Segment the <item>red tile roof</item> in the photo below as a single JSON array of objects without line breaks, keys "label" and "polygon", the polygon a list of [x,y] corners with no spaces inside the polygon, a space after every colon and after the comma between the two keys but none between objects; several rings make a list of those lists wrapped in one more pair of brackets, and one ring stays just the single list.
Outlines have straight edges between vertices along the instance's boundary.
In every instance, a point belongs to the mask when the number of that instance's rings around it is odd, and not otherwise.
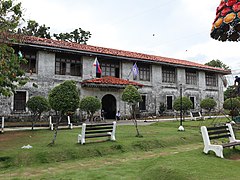
[{"label": "red tile roof", "polygon": [[146,60],[154,62],[160,62],[169,64],[186,66],[198,68],[206,70],[215,71],[217,71],[224,74],[229,74],[232,72],[224,70],[220,68],[217,68],[201,64],[185,60],[182,60],[178,59],[159,56],[140,53],[127,51],[108,48],[94,46],[75,43],[68,42],[49,39],[35,37],[33,36],[21,36],[21,41],[26,44],[30,44],[43,46],[60,48],[74,50],[92,53],[103,54],[122,57],[132,58],[142,60]]},{"label": "red tile roof", "polygon": [[121,86],[132,85],[140,87],[143,87],[143,85],[139,83],[127,80],[114,77],[110,76],[104,76],[106,77],[92,79],[86,80],[85,80],[80,84],[85,85],[89,85],[91,84],[104,86],[105,85],[119,85]]}]

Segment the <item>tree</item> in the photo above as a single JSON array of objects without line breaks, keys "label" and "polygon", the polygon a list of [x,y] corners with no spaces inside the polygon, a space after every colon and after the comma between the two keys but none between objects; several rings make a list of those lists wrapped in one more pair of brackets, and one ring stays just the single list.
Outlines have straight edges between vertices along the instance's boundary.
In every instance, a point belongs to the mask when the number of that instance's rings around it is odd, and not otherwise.
[{"label": "tree", "polygon": [[233,116],[237,116],[239,113],[240,106],[240,102],[238,98],[230,98],[225,100],[223,105],[224,109],[230,110],[230,115]]},{"label": "tree", "polygon": [[[14,32],[16,27],[18,26],[20,21],[22,18],[22,10],[21,3],[15,3],[15,1],[11,0],[1,0],[0,9],[0,95],[7,96],[11,96],[17,87],[24,85],[27,81],[28,79],[24,76],[25,72],[20,68],[20,64],[25,62],[20,53],[19,56],[15,51],[10,45],[11,44],[7,43],[6,42],[8,36],[8,33]],[[17,40],[12,39],[15,41]]]},{"label": "tree", "polygon": [[136,115],[136,107],[138,103],[142,101],[142,98],[136,87],[135,87],[132,85],[128,85],[124,90],[122,96],[122,100],[126,102],[127,102],[127,104],[131,107],[132,117],[133,115],[133,120],[137,133],[136,137],[142,137],[139,132],[137,124]]},{"label": "tree", "polygon": [[220,68],[227,70],[230,70],[229,66],[228,66],[221,61],[217,59],[218,60],[212,60],[209,62],[208,62],[204,64],[210,66]]},{"label": "tree", "polygon": [[215,100],[211,98],[207,98],[203,99],[200,103],[200,107],[207,110],[208,112],[209,115],[211,111],[213,108],[214,110],[214,108],[217,104]]},{"label": "tree", "polygon": [[[192,101],[187,97],[182,97],[182,107],[183,115],[185,115],[187,111],[191,109],[193,106]],[[178,97],[174,102],[173,107],[176,111],[181,111],[181,97]]]},{"label": "tree", "polygon": [[60,122],[64,115],[69,114],[67,113],[75,112],[79,105],[80,100],[78,90],[76,84],[76,82],[68,80],[55,87],[50,91],[48,99],[49,99],[49,103],[52,109],[59,113],[59,117],[60,116],[56,123],[54,135],[52,142],[51,141],[50,145],[53,145],[55,142],[57,135],[58,127]]},{"label": "tree", "polygon": [[41,115],[42,113],[50,110],[50,106],[46,98],[45,98],[41,96],[36,96],[32,97],[28,100],[26,105],[28,108],[33,114],[34,118],[32,120],[32,131],[34,127],[34,121],[35,123],[38,119],[40,122]]},{"label": "tree", "polygon": [[93,122],[93,116],[95,112],[101,109],[101,103],[99,99],[95,97],[91,96],[88,96],[84,98],[80,101],[80,109],[86,112],[87,112],[88,115],[90,119],[90,122]]},{"label": "tree", "polygon": [[27,22],[27,26],[24,26],[21,30],[21,28],[18,29],[18,33],[30,36],[34,36],[38,37],[43,38],[51,39],[51,36],[49,31],[50,29],[50,27],[46,27],[46,25],[45,24],[41,25],[40,25],[34,20],[30,20]]},{"label": "tree", "polygon": [[69,33],[64,33],[56,34],[52,35],[58,40],[61,40],[71,42],[75,42],[81,44],[87,44],[87,42],[91,37],[91,33],[88,31],[86,31],[80,28],[79,28]]}]

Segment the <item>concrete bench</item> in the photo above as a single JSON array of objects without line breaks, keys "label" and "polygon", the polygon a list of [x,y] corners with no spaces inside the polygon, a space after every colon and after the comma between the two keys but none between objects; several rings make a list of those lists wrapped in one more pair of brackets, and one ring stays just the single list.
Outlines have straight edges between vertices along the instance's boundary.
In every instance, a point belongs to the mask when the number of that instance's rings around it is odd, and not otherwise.
[{"label": "concrete bench", "polygon": [[193,112],[190,111],[191,120],[196,120],[194,121],[199,120],[204,120],[204,118],[199,111]]},{"label": "concrete bench", "polygon": [[[70,120],[70,116],[67,116],[67,122],[65,123],[61,123],[60,121],[59,126],[66,126],[70,129],[73,129],[73,125]],[[54,125],[57,124],[52,122],[52,118],[53,117],[49,116],[49,124],[50,130],[54,130]]]},{"label": "concrete bench", "polygon": [[[235,137],[233,130],[233,129],[230,123],[225,124],[227,125],[215,127],[211,127],[201,126],[201,131],[204,144],[204,147],[203,152],[206,154],[211,150],[215,152],[216,156],[223,158],[223,148],[231,147],[235,147],[236,145],[240,145],[240,140],[236,140]],[[210,140],[216,140],[219,139],[221,140],[221,143],[214,144],[210,142],[212,141]],[[226,143],[222,143],[222,141],[225,139],[227,141]]]},{"label": "concrete bench", "polygon": [[78,143],[85,144],[85,140],[88,138],[95,138],[104,137],[108,137],[111,139],[109,140],[115,141],[116,122],[114,121],[113,123],[109,123],[93,124],[89,124],[83,123],[82,125],[82,129],[81,134],[78,135]]}]

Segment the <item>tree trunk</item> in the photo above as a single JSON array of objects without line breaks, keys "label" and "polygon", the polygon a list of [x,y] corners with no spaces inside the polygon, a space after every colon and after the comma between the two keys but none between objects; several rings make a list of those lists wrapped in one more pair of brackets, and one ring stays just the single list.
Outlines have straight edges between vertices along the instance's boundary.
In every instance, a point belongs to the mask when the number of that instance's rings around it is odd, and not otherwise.
[{"label": "tree trunk", "polygon": [[135,108],[136,110],[136,105],[132,105],[133,118],[133,122],[135,126],[137,134],[136,137],[142,137],[142,135],[140,135],[138,128],[138,126],[136,118],[136,112]]},{"label": "tree trunk", "polygon": [[54,145],[57,137],[58,130],[59,124],[61,121],[63,115],[62,114],[61,112],[60,116],[59,120],[58,118],[56,124],[54,128],[54,135],[51,143],[48,144],[50,145]]},{"label": "tree trunk", "polygon": [[32,127],[31,129],[33,132],[34,128],[34,121],[36,121],[37,115],[38,114],[34,114],[32,118],[31,119],[31,125]]}]

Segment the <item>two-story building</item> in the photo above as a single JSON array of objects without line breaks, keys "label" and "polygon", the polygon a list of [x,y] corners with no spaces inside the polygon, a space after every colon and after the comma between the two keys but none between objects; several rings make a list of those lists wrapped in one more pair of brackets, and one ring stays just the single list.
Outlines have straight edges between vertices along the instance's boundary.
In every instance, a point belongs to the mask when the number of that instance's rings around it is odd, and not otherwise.
[{"label": "two-story building", "polygon": [[[127,104],[121,100],[123,89],[129,84],[135,85],[139,90],[142,96],[143,102],[139,103],[140,112],[157,114],[159,109],[160,103],[164,103],[169,112],[173,112],[173,102],[179,95],[179,89],[182,88],[183,96],[189,97],[193,103],[193,109],[198,109],[201,100],[207,97],[210,97],[216,100],[218,109],[222,108],[223,100],[223,84],[222,77],[230,72],[219,68],[215,68],[189,61],[158,56],[107,48],[92,46],[34,37],[27,36],[22,39],[21,43],[14,43],[12,44],[16,52],[21,52],[28,63],[22,65],[31,80],[23,87],[17,90],[15,94],[10,98],[0,97],[0,108],[1,114],[8,114],[22,112],[27,112],[26,103],[29,98],[33,96],[40,95],[47,97],[50,90],[55,86],[65,80],[73,80],[77,82],[79,89],[80,98],[87,96],[96,96],[102,101],[102,108],[106,114],[106,118],[114,118],[117,110],[124,114],[129,114],[129,108]],[[102,70],[102,75],[96,73],[96,68],[92,65],[96,57],[99,62]],[[135,62],[138,67],[138,75],[134,80],[131,71]],[[34,82],[38,87],[33,86]]]}]

